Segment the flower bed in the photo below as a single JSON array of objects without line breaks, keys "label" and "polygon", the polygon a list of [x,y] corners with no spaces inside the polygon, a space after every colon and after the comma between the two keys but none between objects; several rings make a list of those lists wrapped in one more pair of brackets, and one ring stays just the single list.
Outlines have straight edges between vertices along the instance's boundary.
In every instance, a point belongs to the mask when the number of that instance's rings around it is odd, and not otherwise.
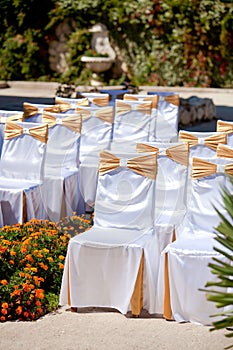
[{"label": "flower bed", "polygon": [[49,312],[58,309],[59,294],[67,247],[70,237],[87,229],[91,226],[89,221],[83,217],[79,217],[73,216],[62,220],[57,224],[48,221],[38,220],[32,220],[22,225],[18,224],[11,226],[6,226],[0,229],[0,322],[4,322],[8,320],[35,320]]}]

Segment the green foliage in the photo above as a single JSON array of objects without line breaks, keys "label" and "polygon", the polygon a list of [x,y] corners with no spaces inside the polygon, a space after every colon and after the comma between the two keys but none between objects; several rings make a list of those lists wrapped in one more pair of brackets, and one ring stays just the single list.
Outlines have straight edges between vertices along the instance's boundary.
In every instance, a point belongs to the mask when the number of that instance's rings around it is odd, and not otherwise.
[{"label": "green foliage", "polygon": [[[220,248],[215,247],[214,249],[227,259],[225,262],[217,258],[213,258],[213,262],[209,264],[212,274],[217,275],[218,279],[218,282],[207,282],[206,285],[207,299],[210,301],[215,303],[217,308],[221,308],[225,307],[229,310],[219,314],[221,319],[213,323],[213,327],[211,331],[220,329],[224,329],[228,327],[233,327],[233,279],[232,280],[233,272],[233,226],[232,222],[233,218],[233,194],[226,190],[223,190],[223,196],[224,206],[229,215],[229,219],[225,218],[217,209],[217,212],[221,219],[220,223],[216,229],[216,233],[215,240],[220,244]],[[225,335],[228,337],[233,337],[233,330]],[[233,180],[231,180],[232,185],[233,187]]]},{"label": "green foliage", "polygon": [[[0,54],[0,79],[40,79],[47,76],[68,83],[88,82],[91,73],[80,60],[85,51],[90,50],[91,35],[87,30],[93,25],[99,22],[105,24],[109,31],[111,42],[119,49],[121,61],[126,63],[128,79],[135,85],[147,84],[152,85],[218,87],[233,87],[233,10],[230,1],[216,0],[143,0],[73,0],[31,0],[26,2],[22,0],[0,0],[1,9],[0,18],[0,41],[1,45]],[[48,44],[54,37],[56,26],[65,20],[73,20],[76,26],[67,43],[70,49],[68,61],[69,68],[67,72],[60,75],[50,72],[48,58]],[[19,34],[23,37],[24,45],[16,46],[15,41]],[[121,80],[120,75],[116,79]],[[30,38],[28,32],[32,33]]]}]

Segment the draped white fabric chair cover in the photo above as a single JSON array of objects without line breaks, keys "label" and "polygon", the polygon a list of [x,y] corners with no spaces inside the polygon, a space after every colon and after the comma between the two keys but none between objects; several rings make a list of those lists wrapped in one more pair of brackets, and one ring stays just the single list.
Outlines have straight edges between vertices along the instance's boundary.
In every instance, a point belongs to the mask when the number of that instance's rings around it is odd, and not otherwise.
[{"label": "draped white fabric chair cover", "polygon": [[1,154],[4,137],[4,130],[6,121],[23,121],[23,112],[19,111],[12,111],[4,110],[0,110],[0,156],[1,158]]},{"label": "draped white fabric chair cover", "polygon": [[43,112],[42,121],[48,123],[49,129],[49,133],[45,163],[45,177],[42,189],[43,200],[45,209],[46,218],[55,222],[59,221],[61,217],[66,216],[73,215],[74,211],[80,214],[83,206],[81,197],[78,186],[79,178],[79,155],[81,128],[81,117],[76,114],[56,114],[47,112]]},{"label": "draped white fabric chair cover", "polygon": [[156,140],[156,127],[157,121],[158,105],[159,97],[155,95],[153,96],[154,95],[148,96],[150,95],[136,94],[124,94],[123,98],[125,99],[123,100],[140,101],[151,101],[152,103],[151,115],[150,124],[149,137],[149,141],[153,141],[152,142]]},{"label": "draped white fabric chair cover", "polygon": [[[157,244],[156,237],[153,233],[153,216],[154,190],[156,171],[156,153],[138,155],[134,153],[114,154],[104,150],[100,155],[100,164],[95,209],[94,225],[90,230],[72,238],[69,243],[63,276],[60,297],[60,305],[68,304],[74,307],[85,307],[90,306],[114,308],[125,314],[131,309],[130,301],[133,293],[140,265],[142,258],[144,263],[143,282],[143,301],[141,305],[151,313],[155,313],[155,299],[156,289],[154,276],[157,272],[156,260]],[[150,171],[150,176],[145,172],[146,167]],[[141,164],[143,160],[147,163],[147,167]],[[131,171],[130,164],[135,164]],[[138,168],[141,174],[137,173]]]},{"label": "draped white fabric chair cover", "polygon": [[108,149],[111,141],[112,126],[113,120],[113,106],[99,107],[91,106],[93,107],[79,107],[78,112],[82,118],[82,129],[80,147],[80,190],[84,200],[89,206],[93,206],[95,201],[97,182],[98,172],[99,152],[104,149]]},{"label": "draped white fabric chair cover", "polygon": [[152,108],[152,101],[133,101],[116,99],[115,104],[115,112],[113,132],[113,141],[145,142],[149,141],[150,129],[151,114]]},{"label": "draped white fabric chair cover", "polygon": [[188,175],[189,151],[189,147],[187,143],[171,143],[150,142],[146,143],[137,143],[137,152],[148,151],[156,151],[158,159],[158,169],[156,181],[155,209],[154,222],[154,228],[159,244],[158,246],[157,263],[159,267],[157,279],[156,308],[157,313],[162,314],[164,306],[164,257],[160,255],[166,247],[176,237],[176,233],[183,221],[187,210],[187,197]]},{"label": "draped white fabric chair cover", "polygon": [[227,135],[227,144],[231,147],[233,147],[233,122],[229,121],[219,120],[217,122],[217,126],[216,131],[219,132],[225,132]]},{"label": "draped white fabric chair cover", "polygon": [[0,226],[18,223],[23,223],[25,213],[27,221],[33,218],[44,219],[43,207],[41,199],[41,186],[44,176],[44,164],[48,130],[48,126],[45,124],[36,125],[31,123],[25,123],[7,122],[5,126],[4,140],[0,165],[0,206],[2,222],[0,222]]},{"label": "draped white fabric chair cover", "polygon": [[172,93],[164,93],[154,92],[159,96],[157,116],[156,129],[156,140],[163,142],[176,142],[178,138],[178,133],[179,111],[179,95]]},{"label": "draped white fabric chair cover", "polygon": [[47,104],[40,104],[24,102],[23,104],[24,116],[24,121],[38,123],[42,123],[42,115],[45,110],[45,112],[56,113],[61,113],[61,108],[60,110],[59,106]]},{"label": "draped white fabric chair cover", "polygon": [[[217,281],[217,277],[212,274],[208,265],[212,260],[215,257],[224,261],[225,258],[213,249],[218,245],[214,238],[214,229],[219,224],[220,219],[213,206],[219,209],[223,216],[228,217],[223,205],[221,194],[222,187],[226,186],[227,178],[224,171],[228,171],[230,160],[221,158],[206,160],[197,158],[193,158],[192,173],[191,200],[189,204],[186,223],[183,233],[173,243],[169,244],[165,250],[168,260],[168,271],[170,290],[170,301],[171,311],[174,319],[180,322],[185,321],[189,321],[195,323],[210,325],[216,318],[209,317],[222,311],[216,308],[214,303],[207,301],[205,293],[198,289],[204,288],[207,281]],[[233,164],[230,165],[231,172],[233,175]],[[210,168],[210,171],[205,171]]]}]

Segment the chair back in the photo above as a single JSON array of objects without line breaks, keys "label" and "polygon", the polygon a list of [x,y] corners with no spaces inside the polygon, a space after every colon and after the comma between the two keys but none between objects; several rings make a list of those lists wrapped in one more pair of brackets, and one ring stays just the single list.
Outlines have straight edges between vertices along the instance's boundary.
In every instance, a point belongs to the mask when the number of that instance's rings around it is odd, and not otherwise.
[{"label": "chair back", "polygon": [[218,158],[212,158],[211,160],[208,158],[200,158],[194,157],[192,161],[192,167],[191,194],[187,214],[186,216],[184,233],[198,234],[213,235],[215,227],[219,224],[221,219],[215,211],[216,207],[224,217],[228,217],[227,213],[223,206],[222,191],[224,187],[228,186],[229,178],[225,175],[233,175],[233,163],[230,159]]},{"label": "chair back", "polygon": [[135,101],[123,100],[116,99],[115,104],[115,112],[113,134],[113,141],[117,141],[124,140],[131,142],[133,141],[138,142],[144,142],[149,141],[150,130],[150,126],[152,107],[152,101]]},{"label": "chair back", "polygon": [[48,123],[48,140],[46,156],[45,161],[45,174],[53,173],[61,174],[61,169],[69,169],[73,170],[78,168],[79,164],[79,156],[80,140],[82,123],[81,116],[77,114],[58,114],[54,113],[44,112],[42,116],[43,123]]},{"label": "chair back", "polygon": [[89,154],[92,153],[99,154],[100,150],[108,148],[110,144],[111,138],[113,119],[113,106],[101,107],[79,107],[77,112],[82,118],[82,127],[80,149],[80,160],[82,163],[86,161],[87,157],[89,160]]},{"label": "chair back", "polygon": [[7,178],[17,179],[19,180],[42,181],[44,176],[44,164],[48,134],[48,124],[38,124],[22,122],[8,122],[5,124],[4,137],[4,141],[2,149],[0,168],[0,176]]},{"label": "chair back", "polygon": [[22,122],[23,120],[23,112],[19,111],[12,111],[4,110],[0,110],[0,156],[1,158],[1,154],[4,137],[4,130],[6,121],[18,121]]},{"label": "chair back", "polygon": [[156,181],[155,210],[154,225],[171,225],[176,226],[180,224],[186,214],[187,206],[187,195],[188,173],[189,151],[188,144],[182,143],[169,143],[150,142],[146,143],[137,143],[137,152],[157,152],[158,160],[158,169]]},{"label": "chair back", "polygon": [[144,153],[140,154],[134,153],[121,153],[114,154],[108,151],[104,151],[100,153],[99,173],[96,198],[95,207],[95,212],[94,225],[101,227],[116,228],[124,228],[137,231],[140,230],[144,231],[153,228],[154,202],[154,188],[157,170],[157,158],[156,153]]}]

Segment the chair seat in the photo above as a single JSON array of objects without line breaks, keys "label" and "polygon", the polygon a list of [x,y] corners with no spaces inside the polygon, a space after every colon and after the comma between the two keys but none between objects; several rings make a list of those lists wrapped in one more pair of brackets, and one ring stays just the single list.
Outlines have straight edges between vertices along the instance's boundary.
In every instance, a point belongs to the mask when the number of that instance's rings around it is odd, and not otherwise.
[{"label": "chair seat", "polygon": [[72,239],[73,242],[77,242],[78,244],[87,245],[98,247],[105,247],[118,246],[130,244],[134,244],[137,245],[137,242],[140,241],[140,247],[141,243],[147,236],[152,234],[152,228],[150,231],[138,232],[135,230],[126,229],[118,228],[106,228],[93,226],[90,230],[84,232],[77,236]]},{"label": "chair seat", "polygon": [[32,188],[41,184],[43,183],[39,182],[20,179],[14,179],[16,178],[8,179],[0,177],[0,191],[1,189],[4,190],[8,189],[11,191],[18,190],[22,190],[22,191],[26,189]]}]

